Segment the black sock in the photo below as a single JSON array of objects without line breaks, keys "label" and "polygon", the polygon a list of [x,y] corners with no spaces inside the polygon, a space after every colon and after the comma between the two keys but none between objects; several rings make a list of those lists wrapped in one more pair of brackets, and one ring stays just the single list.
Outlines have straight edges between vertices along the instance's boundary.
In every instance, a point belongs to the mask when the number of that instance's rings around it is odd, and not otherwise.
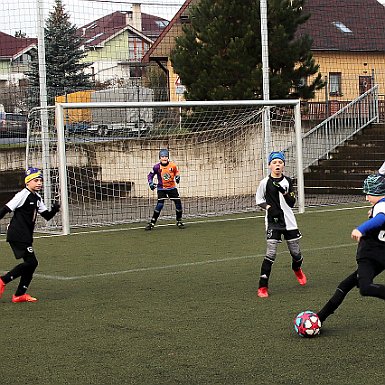
[{"label": "black sock", "polygon": [[293,255],[292,258],[292,269],[293,271],[297,271],[301,268],[303,260],[303,258],[301,254],[299,255],[294,257]]},{"label": "black sock", "polygon": [[263,261],[261,268],[261,270],[259,282],[259,287],[268,287],[268,281],[270,276],[271,270],[273,263],[272,261],[266,258]]},{"label": "black sock", "polygon": [[160,212],[155,210],[152,217],[151,222],[151,223],[155,225],[156,222],[160,215]]},{"label": "black sock", "polygon": [[332,314],[333,314],[343,301],[346,295],[341,289],[337,288],[336,292],[335,293],[319,312],[317,313],[319,318],[321,322],[323,322]]}]

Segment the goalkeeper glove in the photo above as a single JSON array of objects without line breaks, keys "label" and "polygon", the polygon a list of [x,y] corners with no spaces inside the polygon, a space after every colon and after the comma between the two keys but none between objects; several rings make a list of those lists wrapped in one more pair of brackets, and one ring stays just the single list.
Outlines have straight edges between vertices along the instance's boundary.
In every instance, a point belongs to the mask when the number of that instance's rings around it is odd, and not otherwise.
[{"label": "goalkeeper glove", "polygon": [[178,176],[175,176],[175,181],[178,185],[180,182],[180,175],[176,175]]},{"label": "goalkeeper glove", "polygon": [[273,184],[278,190],[280,192],[283,194],[286,194],[287,192],[288,191],[277,182],[273,182]]},{"label": "goalkeeper glove", "polygon": [[155,190],[156,186],[152,181],[150,184],[149,182],[149,186],[151,190]]},{"label": "goalkeeper glove", "polygon": [[61,206],[59,202],[55,201],[52,206],[51,208],[51,212],[57,213],[58,212],[59,212]]}]

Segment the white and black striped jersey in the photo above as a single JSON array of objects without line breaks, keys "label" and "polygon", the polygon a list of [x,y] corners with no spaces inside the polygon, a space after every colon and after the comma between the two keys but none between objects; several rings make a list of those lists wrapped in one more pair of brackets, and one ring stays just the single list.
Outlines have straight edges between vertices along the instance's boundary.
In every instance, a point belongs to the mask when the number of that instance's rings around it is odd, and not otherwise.
[{"label": "white and black striped jersey", "polygon": [[[270,175],[262,180],[261,181],[256,192],[256,204],[265,209],[267,205],[272,206],[266,212],[265,221],[266,229],[291,230],[296,230],[298,227],[296,219],[292,210],[295,202],[295,196],[293,190],[292,179],[283,175],[279,178],[274,178]],[[283,195],[273,183],[278,183],[288,194]]]},{"label": "white and black striped jersey", "polygon": [[7,230],[7,242],[20,242],[30,244],[33,242],[33,235],[37,214],[40,214],[48,210],[41,197],[38,193],[33,193],[26,188],[17,193],[6,205],[10,211],[13,211],[13,216]]}]

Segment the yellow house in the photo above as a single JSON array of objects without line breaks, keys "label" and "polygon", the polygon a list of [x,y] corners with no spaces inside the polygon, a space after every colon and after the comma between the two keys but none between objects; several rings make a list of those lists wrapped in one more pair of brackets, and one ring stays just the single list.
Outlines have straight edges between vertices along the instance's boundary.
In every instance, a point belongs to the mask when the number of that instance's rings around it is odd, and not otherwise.
[{"label": "yellow house", "polygon": [[[304,7],[304,13],[309,13],[310,17],[297,31],[298,35],[308,34],[313,40],[312,50],[313,56],[327,85],[324,89],[317,92],[314,99],[309,102],[318,104],[329,104],[334,108],[347,103],[367,90],[374,84],[380,84],[380,92],[384,93],[385,79],[385,7],[376,0],[353,1],[349,0],[306,0]],[[155,63],[166,72],[169,83],[169,97],[171,101],[179,100],[183,79],[179,80],[178,75],[174,73],[169,57],[172,50],[175,46],[175,38],[182,33],[182,25],[189,22],[189,8],[200,0],[187,0],[180,9],[143,58],[145,63]]]},{"label": "yellow house", "polygon": [[305,3],[304,12],[311,14],[309,20],[299,29],[299,35],[307,34],[313,38],[312,52],[314,58],[319,65],[321,73],[327,81],[327,88],[317,93],[315,100],[322,101],[350,101],[369,89],[375,84],[379,84],[380,92],[384,93],[385,77],[385,7],[376,0],[365,0],[359,1],[341,0],[337,2],[333,0],[309,0]]}]

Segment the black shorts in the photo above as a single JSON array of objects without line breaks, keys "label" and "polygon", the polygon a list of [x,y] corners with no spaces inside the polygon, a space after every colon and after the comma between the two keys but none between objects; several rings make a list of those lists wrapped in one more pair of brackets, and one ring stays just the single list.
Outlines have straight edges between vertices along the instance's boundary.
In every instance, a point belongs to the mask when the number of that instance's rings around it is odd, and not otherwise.
[{"label": "black shorts", "polygon": [[372,283],[374,278],[385,270],[385,266],[383,262],[381,263],[375,260],[367,259],[364,258],[357,261],[358,265],[357,274],[358,283],[358,287],[368,285]]},{"label": "black shorts", "polygon": [[171,199],[180,199],[179,194],[177,188],[172,188],[174,189],[166,190],[158,190],[157,192],[158,200],[164,200],[168,198]]},{"label": "black shorts", "polygon": [[298,229],[292,230],[286,230],[268,229],[266,233],[266,239],[269,240],[278,240],[276,241],[282,242],[282,234],[286,241],[301,239],[302,235]]},{"label": "black shorts", "polygon": [[27,258],[25,257],[35,256],[33,248],[31,244],[29,244],[18,242],[9,242],[10,246],[12,249],[16,259]]}]

